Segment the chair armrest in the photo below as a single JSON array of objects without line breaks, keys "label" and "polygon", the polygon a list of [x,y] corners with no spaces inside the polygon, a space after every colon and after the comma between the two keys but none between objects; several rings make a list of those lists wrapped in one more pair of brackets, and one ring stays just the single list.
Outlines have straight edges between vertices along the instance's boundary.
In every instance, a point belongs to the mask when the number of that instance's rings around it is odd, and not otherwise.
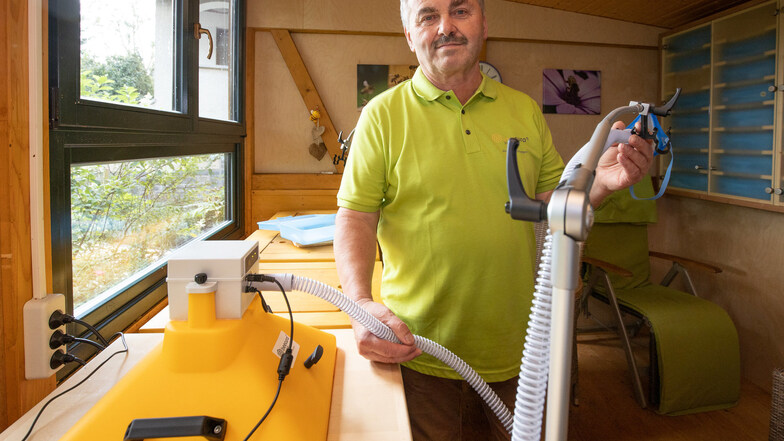
[{"label": "chair armrest", "polygon": [[612,273],[626,277],[632,277],[633,275],[631,272],[625,269],[607,262],[601,260],[583,256],[582,259],[583,262],[602,269],[608,273]]},{"label": "chair armrest", "polygon": [[691,259],[655,251],[649,251],[649,255],[652,257],[656,257],[678,263],[685,267],[697,269],[717,274],[722,272],[722,269],[716,266],[703,262]]}]

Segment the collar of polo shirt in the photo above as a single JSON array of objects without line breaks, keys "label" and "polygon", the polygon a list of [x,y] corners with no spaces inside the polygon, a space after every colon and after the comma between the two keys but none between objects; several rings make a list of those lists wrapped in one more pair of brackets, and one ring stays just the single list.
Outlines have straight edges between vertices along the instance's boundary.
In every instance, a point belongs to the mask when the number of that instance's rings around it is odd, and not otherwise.
[{"label": "collar of polo shirt", "polygon": [[[433,85],[424,74],[421,69],[417,69],[412,79],[413,89],[418,96],[425,100],[430,101],[436,100],[447,93]],[[486,97],[494,100],[497,96],[498,92],[498,83],[490,79],[483,73],[483,79],[474,95],[481,94]],[[474,98],[473,97],[467,101],[469,102]]]}]

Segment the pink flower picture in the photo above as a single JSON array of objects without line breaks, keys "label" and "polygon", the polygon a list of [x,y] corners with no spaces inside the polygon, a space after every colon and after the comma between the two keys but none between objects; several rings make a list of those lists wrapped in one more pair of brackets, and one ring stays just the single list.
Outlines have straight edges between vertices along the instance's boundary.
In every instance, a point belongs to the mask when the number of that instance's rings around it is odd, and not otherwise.
[{"label": "pink flower picture", "polygon": [[596,115],[600,113],[600,98],[601,92],[600,71],[555,69],[543,69],[543,113]]}]

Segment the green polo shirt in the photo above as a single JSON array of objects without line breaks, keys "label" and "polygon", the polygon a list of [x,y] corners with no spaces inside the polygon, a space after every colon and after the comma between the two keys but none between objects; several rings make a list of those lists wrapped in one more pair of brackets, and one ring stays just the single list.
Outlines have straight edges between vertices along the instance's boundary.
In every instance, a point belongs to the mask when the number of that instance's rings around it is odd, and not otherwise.
[{"label": "green polo shirt", "polygon": [[[384,261],[381,291],[383,302],[417,334],[438,342],[470,364],[486,381],[502,381],[518,375],[524,335],[533,292],[534,233],[532,224],[511,219],[503,207],[508,198],[505,167],[506,143],[511,136],[521,140],[518,156],[523,183],[530,196],[555,188],[564,165],[553,145],[551,135],[536,102],[526,95],[485,77],[477,91],[464,106],[451,91],[445,92],[432,85],[419,69],[413,78],[372,99],[360,115],[338,197],[338,206],[364,212],[380,212],[378,238]],[[405,365],[422,373],[449,378],[459,378],[458,374],[430,355],[423,355]]]}]

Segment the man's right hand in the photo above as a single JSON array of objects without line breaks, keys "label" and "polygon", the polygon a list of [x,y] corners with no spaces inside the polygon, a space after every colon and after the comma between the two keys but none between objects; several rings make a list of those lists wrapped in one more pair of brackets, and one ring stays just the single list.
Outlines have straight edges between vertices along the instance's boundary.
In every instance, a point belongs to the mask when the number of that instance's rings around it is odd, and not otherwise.
[{"label": "man's right hand", "polygon": [[375,336],[367,328],[352,320],[352,326],[360,355],[370,360],[385,363],[401,363],[409,361],[420,355],[422,351],[415,346],[414,338],[407,325],[382,304],[367,299],[357,303],[365,310],[388,326],[402,343],[394,343]]}]

